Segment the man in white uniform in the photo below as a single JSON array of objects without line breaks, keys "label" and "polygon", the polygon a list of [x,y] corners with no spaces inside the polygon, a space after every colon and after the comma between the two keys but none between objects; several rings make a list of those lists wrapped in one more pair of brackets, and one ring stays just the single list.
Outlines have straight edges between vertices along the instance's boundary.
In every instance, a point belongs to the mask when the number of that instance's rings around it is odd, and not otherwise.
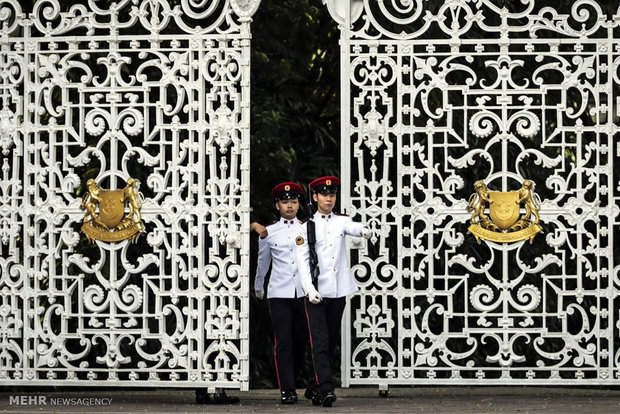
[{"label": "man in white uniform", "polygon": [[340,329],[346,296],[357,292],[358,287],[349,267],[345,241],[345,236],[361,236],[368,239],[371,235],[370,229],[362,224],[354,222],[347,216],[333,213],[339,181],[338,177],[328,176],[314,180],[309,184],[313,199],[317,204],[317,211],[312,218],[315,230],[315,247],[319,272],[318,279],[313,282],[310,261],[309,232],[308,221],[302,225],[302,232],[296,243],[299,271],[304,292],[309,297],[305,303],[308,320],[310,339],[315,375],[315,379],[309,383],[305,394],[306,398],[312,399],[313,405],[331,406],[336,399],[332,382],[330,361],[334,348],[340,339]]},{"label": "man in white uniform", "polygon": [[301,225],[296,216],[299,208],[299,197],[303,192],[300,185],[290,182],[286,182],[276,185],[271,193],[281,217],[279,221],[267,227],[266,235],[260,237],[255,286],[255,294],[260,299],[264,297],[263,284],[271,263],[272,264],[267,293],[274,334],[274,354],[276,371],[283,404],[294,404],[299,399],[295,390],[295,372],[303,362],[307,341],[307,325],[304,306],[304,295],[298,272],[295,241],[301,230]]}]

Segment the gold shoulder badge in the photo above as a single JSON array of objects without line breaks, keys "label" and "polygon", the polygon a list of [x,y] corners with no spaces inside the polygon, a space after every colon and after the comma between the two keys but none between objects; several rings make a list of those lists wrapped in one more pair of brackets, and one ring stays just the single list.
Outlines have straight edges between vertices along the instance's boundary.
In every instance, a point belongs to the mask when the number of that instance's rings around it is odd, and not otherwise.
[{"label": "gold shoulder badge", "polygon": [[[533,190],[535,182],[525,179],[520,190],[507,192],[489,191],[483,180],[479,180],[474,183],[475,193],[470,196],[467,211],[472,213],[471,224],[468,229],[476,238],[478,242],[482,239],[498,242],[514,242],[528,239],[532,242],[536,234],[542,231],[539,225],[540,217],[538,212],[540,208],[540,200]],[[525,214],[520,215],[520,204],[524,202]],[[489,215],[484,214],[487,202],[489,206]]]},{"label": "gold shoulder badge", "polygon": [[296,239],[296,244],[298,245],[302,245],[304,243],[304,239],[300,236],[299,235]]},{"label": "gold shoulder badge", "polygon": [[[101,190],[93,178],[87,181],[87,191],[84,195],[80,207],[85,213],[82,229],[90,241],[99,240],[110,242],[119,241],[130,239],[135,242],[140,233],[144,233],[144,226],[141,219],[141,204],[137,190],[139,183],[136,179],[129,178],[124,189],[118,190]],[[128,212],[124,212],[127,207]],[[97,205],[99,206],[97,214]]]}]

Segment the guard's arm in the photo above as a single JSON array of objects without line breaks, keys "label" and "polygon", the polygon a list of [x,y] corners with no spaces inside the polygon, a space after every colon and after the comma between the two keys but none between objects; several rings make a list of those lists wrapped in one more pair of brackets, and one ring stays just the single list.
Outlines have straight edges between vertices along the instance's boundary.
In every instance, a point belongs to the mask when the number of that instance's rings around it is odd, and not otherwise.
[{"label": "guard's arm", "polygon": [[312,283],[310,265],[309,248],[307,240],[307,234],[306,225],[304,225],[297,239],[296,254],[297,258],[299,277],[300,275],[303,290],[306,295],[315,289]]},{"label": "guard's arm", "polygon": [[372,233],[368,226],[364,224],[355,222],[349,218],[344,226],[344,232],[346,235],[358,237],[363,237],[367,239],[371,237]]},{"label": "guard's arm", "polygon": [[258,255],[256,275],[255,282],[255,291],[262,291],[265,277],[268,271],[271,260],[271,251],[267,239],[260,238],[259,241],[259,250]]},{"label": "guard's arm", "polygon": [[250,231],[254,231],[259,235],[261,239],[264,239],[268,234],[266,227],[257,222],[252,222],[250,225]]}]

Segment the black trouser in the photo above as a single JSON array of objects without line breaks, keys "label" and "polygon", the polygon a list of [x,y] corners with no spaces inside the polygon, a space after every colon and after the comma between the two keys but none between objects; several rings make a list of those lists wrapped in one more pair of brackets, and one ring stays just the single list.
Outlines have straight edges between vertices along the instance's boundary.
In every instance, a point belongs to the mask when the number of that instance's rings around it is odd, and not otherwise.
[{"label": "black trouser", "polygon": [[313,304],[306,300],[305,305],[308,322],[312,355],[315,375],[314,381],[311,380],[308,384],[308,389],[312,391],[318,389],[318,392],[323,393],[334,390],[331,378],[331,358],[334,348],[340,340],[340,332],[342,316],[346,302],[344,297],[339,298],[324,298],[319,304]]},{"label": "black trouser", "polygon": [[304,298],[270,298],[269,303],[270,315],[272,320],[274,336],[274,356],[279,388],[284,391],[287,390],[295,390],[295,373],[301,369],[303,365],[308,337],[307,325],[304,304]]}]

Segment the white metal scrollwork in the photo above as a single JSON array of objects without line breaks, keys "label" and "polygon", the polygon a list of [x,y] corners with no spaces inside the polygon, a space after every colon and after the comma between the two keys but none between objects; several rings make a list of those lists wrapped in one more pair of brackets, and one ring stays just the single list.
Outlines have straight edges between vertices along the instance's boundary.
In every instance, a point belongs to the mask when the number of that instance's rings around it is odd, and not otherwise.
[{"label": "white metal scrollwork", "polygon": [[[417,383],[482,384],[611,384],[620,381],[620,272],[618,240],[620,228],[619,128],[620,104],[620,9],[607,12],[594,0],[577,1],[567,10],[557,10],[526,0],[503,7],[493,0],[429,2],[421,0],[324,0],[341,29],[342,67],[342,166],[344,206],[359,220],[370,224],[375,234],[369,242],[352,246],[352,265],[363,292],[350,300],[343,340],[343,384],[391,384]],[[467,231],[469,216],[465,208],[475,180],[481,179],[496,191],[517,190],[523,180],[538,177],[536,191],[541,197],[540,217],[544,233],[531,244],[482,242],[479,246]]]},{"label": "white metal scrollwork", "polygon": [[[2,172],[0,182],[0,384],[117,385],[122,384],[238,388],[248,388],[248,296],[249,131],[250,19],[260,0],[132,0],[100,3],[94,0],[62,8],[57,0],[39,0],[27,14],[17,0],[0,0],[0,137]],[[122,188],[129,177],[142,177],[142,217],[148,234],[132,246],[129,242],[89,244],[80,230],[83,215],[79,201],[88,177],[107,189]]]}]

